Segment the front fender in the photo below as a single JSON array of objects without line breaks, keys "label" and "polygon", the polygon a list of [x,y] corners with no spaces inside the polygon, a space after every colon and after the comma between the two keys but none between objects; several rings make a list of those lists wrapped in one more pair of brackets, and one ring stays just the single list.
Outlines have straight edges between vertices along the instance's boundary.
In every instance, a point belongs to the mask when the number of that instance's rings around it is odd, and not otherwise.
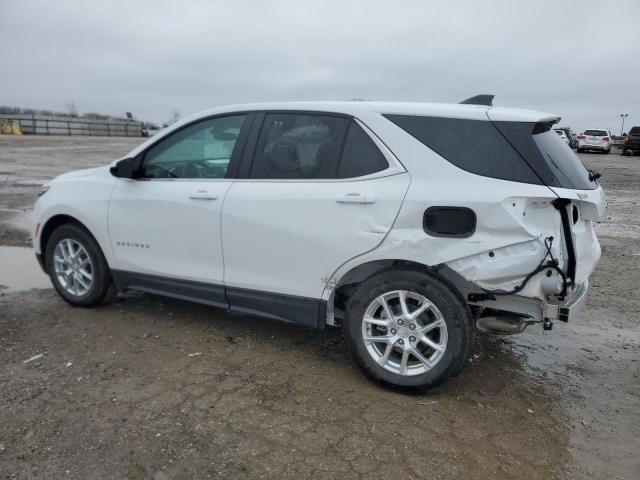
[{"label": "front fender", "polygon": [[107,221],[109,201],[115,178],[99,169],[92,174],[85,176],[56,180],[49,184],[49,190],[36,201],[32,217],[33,247],[36,254],[42,254],[42,233],[48,224],[53,218],[64,215],[72,218],[81,224],[91,233],[98,243],[109,265],[114,265],[115,261],[109,238],[108,225]]}]

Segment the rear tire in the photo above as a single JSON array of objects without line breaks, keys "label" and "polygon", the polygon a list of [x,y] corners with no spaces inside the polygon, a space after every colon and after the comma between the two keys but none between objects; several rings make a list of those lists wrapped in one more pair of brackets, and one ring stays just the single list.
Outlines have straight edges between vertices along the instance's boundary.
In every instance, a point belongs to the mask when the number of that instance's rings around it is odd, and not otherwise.
[{"label": "rear tire", "polygon": [[75,306],[90,307],[102,304],[108,299],[112,290],[112,282],[109,268],[98,244],[92,236],[84,229],[77,225],[71,224],[65,224],[55,229],[48,240],[45,251],[46,268],[55,289],[64,300]]},{"label": "rear tire", "polygon": [[578,147],[577,150],[576,148],[577,153],[582,153],[583,151],[582,149]]},{"label": "rear tire", "polygon": [[359,285],[347,302],[345,310],[345,322],[343,328],[348,352],[355,362],[369,378],[389,386],[415,390],[426,390],[436,387],[461,370],[471,350],[475,332],[472,325],[468,308],[455,292],[434,276],[417,270],[407,269],[394,269],[380,272],[370,277]]}]

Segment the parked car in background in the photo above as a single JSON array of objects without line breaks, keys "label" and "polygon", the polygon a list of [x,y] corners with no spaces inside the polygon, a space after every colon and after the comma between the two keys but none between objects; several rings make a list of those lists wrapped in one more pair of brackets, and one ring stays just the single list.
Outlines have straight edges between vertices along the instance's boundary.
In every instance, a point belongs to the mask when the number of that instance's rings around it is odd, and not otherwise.
[{"label": "parked car in background", "polygon": [[155,124],[148,122],[144,125],[142,137],[151,137],[155,135],[161,131],[161,127]]},{"label": "parked car in background", "polygon": [[561,139],[568,145],[570,145],[570,141],[567,135],[564,130],[554,129],[553,131],[560,136]]},{"label": "parked car in background", "polygon": [[35,206],[33,245],[41,265],[62,298],[74,306],[100,306],[116,290],[133,290],[153,293],[316,328],[342,327],[348,350],[367,376],[386,384],[424,389],[436,386],[463,368],[472,349],[476,330],[502,334],[518,333],[535,324],[551,330],[553,320],[574,321],[588,289],[588,278],[602,253],[592,225],[604,214],[605,198],[597,179],[551,130],[560,118],[548,113],[496,107],[470,99],[464,105],[362,102],[317,102],[238,105],[213,109],[182,119],[110,165],[68,173],[42,186]]},{"label": "parked car in background", "polygon": [[611,150],[612,142],[610,133],[605,129],[587,129],[580,135],[578,135],[578,142],[577,151],[580,152],[591,150],[592,151],[600,151],[608,154]]},{"label": "parked car in background", "polygon": [[627,134],[626,133],[620,136],[614,135],[611,136],[612,142],[612,146],[621,149],[623,148],[625,143],[626,143],[627,138]]},{"label": "parked car in background", "polygon": [[554,129],[564,131],[569,141],[569,145],[572,149],[576,149],[578,144],[577,136],[570,127],[557,127]]},{"label": "parked car in background", "polygon": [[640,126],[634,126],[629,130],[626,141],[623,146],[622,155],[634,155],[640,152]]}]

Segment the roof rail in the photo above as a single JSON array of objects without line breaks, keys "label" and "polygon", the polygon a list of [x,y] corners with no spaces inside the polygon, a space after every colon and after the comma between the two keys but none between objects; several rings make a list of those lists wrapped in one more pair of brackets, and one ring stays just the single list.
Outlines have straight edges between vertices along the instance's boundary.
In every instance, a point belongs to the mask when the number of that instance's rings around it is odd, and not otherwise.
[{"label": "roof rail", "polygon": [[479,94],[481,95],[476,95],[460,102],[460,104],[482,105],[487,106],[493,106],[493,101],[494,95],[488,94]]}]

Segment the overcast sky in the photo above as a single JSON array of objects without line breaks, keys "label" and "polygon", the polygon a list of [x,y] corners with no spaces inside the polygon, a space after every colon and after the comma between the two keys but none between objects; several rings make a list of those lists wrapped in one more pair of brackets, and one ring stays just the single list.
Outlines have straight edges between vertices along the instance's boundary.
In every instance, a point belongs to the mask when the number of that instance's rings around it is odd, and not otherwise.
[{"label": "overcast sky", "polygon": [[165,121],[175,108],[183,115],[214,106],[255,101],[344,99],[361,98],[385,100],[456,102],[478,93],[495,93],[495,105],[525,107],[559,114],[575,130],[598,126],[620,132],[620,113],[630,113],[625,125],[640,124],[640,1],[431,1],[186,1],[76,1],[0,0],[0,104],[65,111],[65,102],[74,100],[80,112],[119,114],[129,110],[140,119]]}]

